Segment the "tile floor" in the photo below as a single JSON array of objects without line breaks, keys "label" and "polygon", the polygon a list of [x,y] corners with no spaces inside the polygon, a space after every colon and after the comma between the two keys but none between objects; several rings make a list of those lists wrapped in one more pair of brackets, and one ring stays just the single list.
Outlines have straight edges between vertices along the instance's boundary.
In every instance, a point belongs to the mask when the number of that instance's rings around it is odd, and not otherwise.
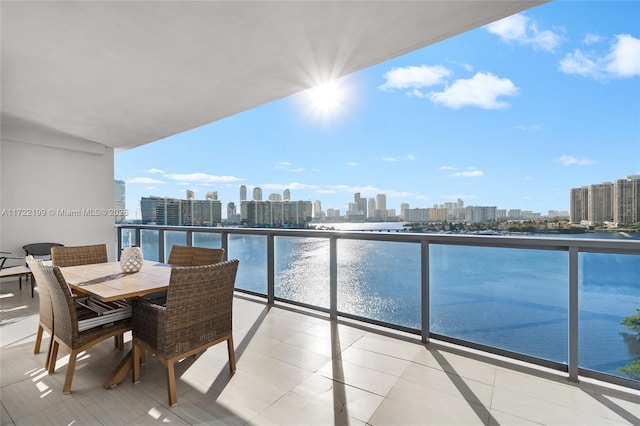
[{"label": "tile floor", "polygon": [[[616,389],[592,382],[570,383],[561,375],[522,364],[518,365],[433,342],[425,347],[416,338],[354,323],[329,321],[324,315],[281,306],[269,307],[261,301],[237,295],[234,307],[234,333],[238,371],[232,376],[228,371],[226,345],[216,345],[197,358],[190,358],[177,365],[178,387],[178,405],[168,408],[164,368],[156,359],[148,355],[140,383],[132,385],[130,377],[114,389],[104,389],[101,384],[123,355],[108,341],[87,352],[78,362],[71,395],[62,395],[67,356],[63,351],[55,374],[49,375],[43,369],[45,354],[33,355],[37,317],[37,298],[31,299],[28,286],[18,290],[17,281],[3,281],[0,287],[1,425],[141,425],[158,424],[181,425],[211,424],[230,425],[507,425],[640,425],[640,392]],[[125,349],[131,347],[128,335]]]}]

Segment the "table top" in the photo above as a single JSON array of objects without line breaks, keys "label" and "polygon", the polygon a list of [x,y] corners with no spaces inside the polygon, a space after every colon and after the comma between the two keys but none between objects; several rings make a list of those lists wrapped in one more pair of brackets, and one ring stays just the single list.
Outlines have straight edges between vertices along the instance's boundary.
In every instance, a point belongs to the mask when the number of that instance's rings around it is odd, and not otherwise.
[{"label": "table top", "polygon": [[137,297],[150,293],[167,290],[170,281],[171,265],[150,261],[144,261],[142,269],[138,272],[126,274],[122,272],[119,262],[113,262],[73,266],[60,268],[68,284],[73,291],[95,297],[103,301],[111,301],[120,299]]}]

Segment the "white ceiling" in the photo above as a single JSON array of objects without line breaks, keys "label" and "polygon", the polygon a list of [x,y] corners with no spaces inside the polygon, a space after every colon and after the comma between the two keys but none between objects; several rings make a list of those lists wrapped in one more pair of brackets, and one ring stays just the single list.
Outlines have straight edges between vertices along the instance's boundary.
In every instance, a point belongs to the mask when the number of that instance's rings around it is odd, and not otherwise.
[{"label": "white ceiling", "polygon": [[74,140],[97,142],[120,150],[135,147],[203,125],[292,94],[329,79],[345,75],[540,4],[545,1],[510,0],[476,1],[75,1],[1,1],[1,122],[3,131],[8,127],[56,135]]}]

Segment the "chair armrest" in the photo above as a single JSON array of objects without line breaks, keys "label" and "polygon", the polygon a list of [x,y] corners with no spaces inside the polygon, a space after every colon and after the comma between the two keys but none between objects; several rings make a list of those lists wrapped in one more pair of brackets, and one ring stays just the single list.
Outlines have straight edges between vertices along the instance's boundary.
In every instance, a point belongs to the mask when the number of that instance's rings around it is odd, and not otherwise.
[{"label": "chair armrest", "polygon": [[166,321],[166,307],[156,304],[141,298],[132,299],[132,333],[135,338],[139,338],[154,347],[157,347],[157,342],[158,336],[164,333]]}]

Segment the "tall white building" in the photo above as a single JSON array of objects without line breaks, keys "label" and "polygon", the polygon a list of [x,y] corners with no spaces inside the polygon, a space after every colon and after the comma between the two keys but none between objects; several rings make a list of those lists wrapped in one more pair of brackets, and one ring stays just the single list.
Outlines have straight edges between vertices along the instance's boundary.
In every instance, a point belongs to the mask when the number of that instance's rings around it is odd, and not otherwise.
[{"label": "tall white building", "polygon": [[254,187],[253,192],[253,200],[256,201],[261,201],[262,199],[262,189],[259,187]]},{"label": "tall white building", "polygon": [[246,201],[247,199],[247,189],[246,185],[241,185],[240,188],[240,201]]}]

